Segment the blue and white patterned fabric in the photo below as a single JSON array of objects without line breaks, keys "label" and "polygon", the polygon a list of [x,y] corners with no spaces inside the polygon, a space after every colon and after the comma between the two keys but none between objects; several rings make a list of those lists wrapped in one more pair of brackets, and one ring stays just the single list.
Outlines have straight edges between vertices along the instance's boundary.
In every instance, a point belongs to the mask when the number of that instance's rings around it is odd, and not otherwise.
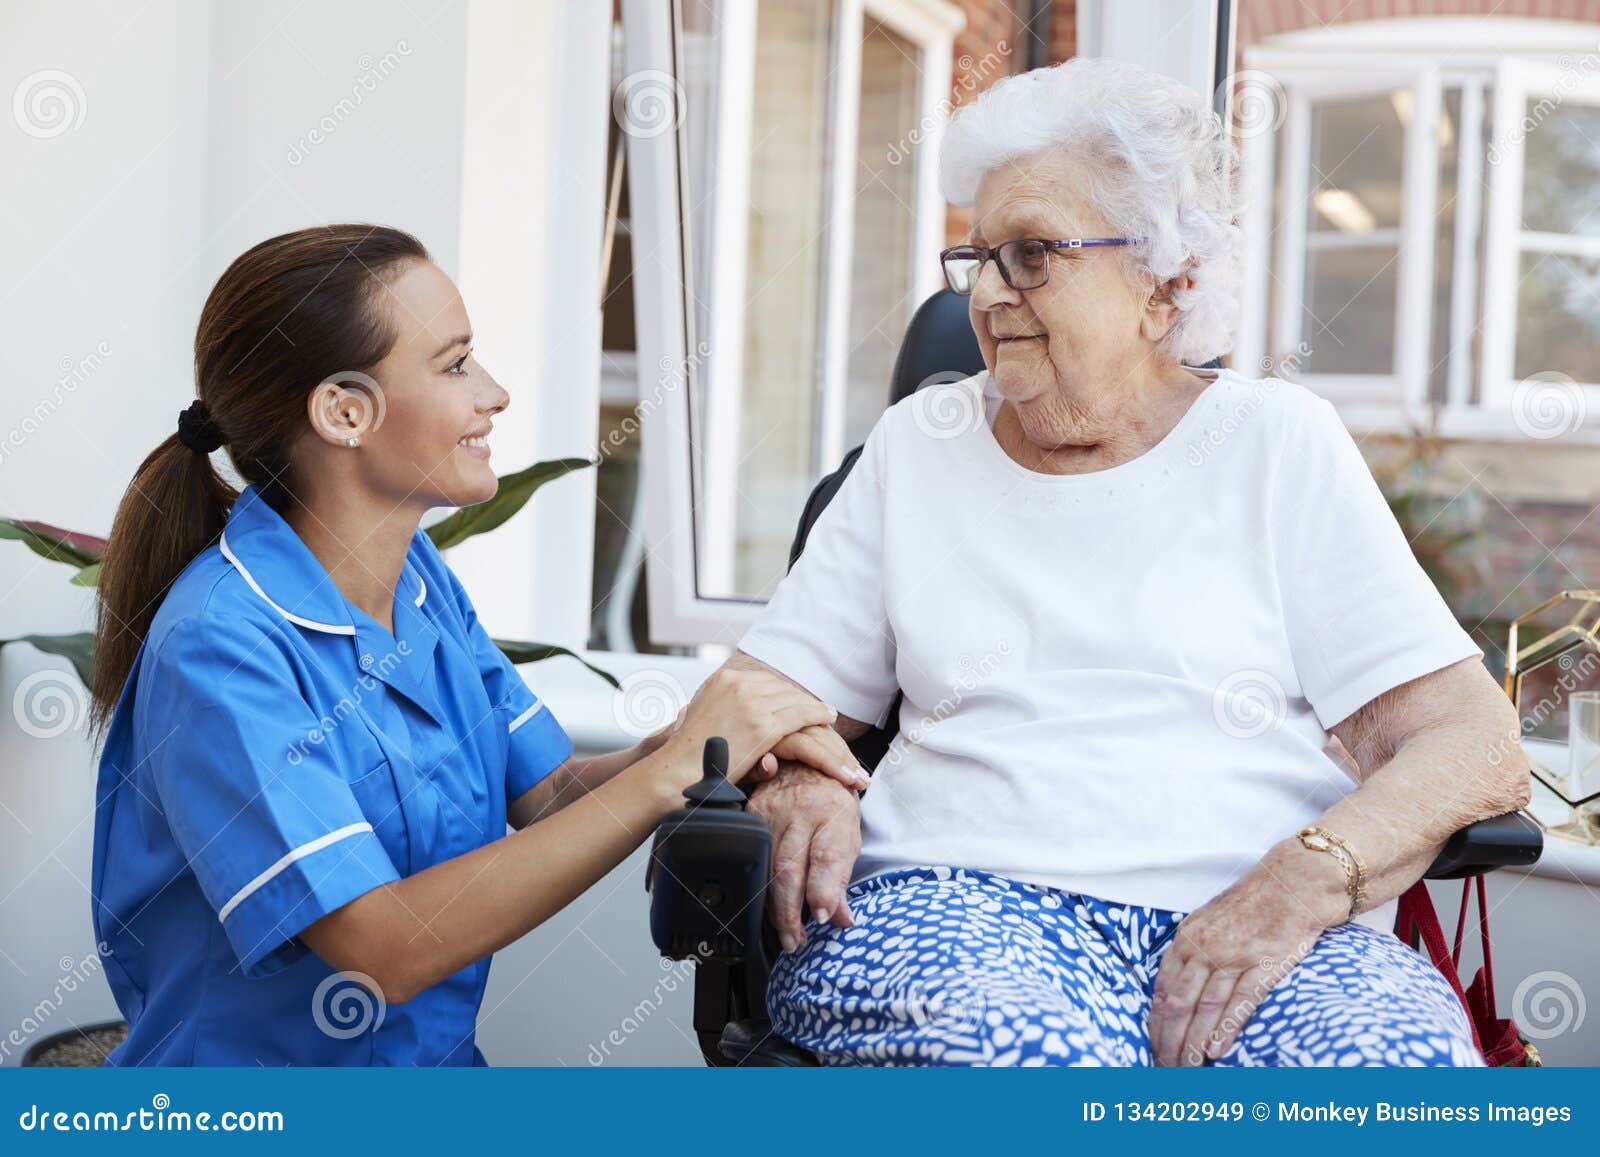
[{"label": "blue and white patterned fabric", "polygon": [[[929,868],[886,873],[858,882],[848,893],[855,922],[848,930],[812,923],[805,946],[778,959],[767,991],[774,1031],[834,1065],[1044,1065],[1145,1066],[1152,1064],[1147,1026],[1158,968],[1184,912],[1109,903],[1098,898],[1036,886],[973,870]],[[1462,1005],[1433,965],[1394,935],[1348,922],[1328,929],[1298,966],[1267,995],[1229,1049],[1212,1063],[1222,1066],[1483,1066]]]}]

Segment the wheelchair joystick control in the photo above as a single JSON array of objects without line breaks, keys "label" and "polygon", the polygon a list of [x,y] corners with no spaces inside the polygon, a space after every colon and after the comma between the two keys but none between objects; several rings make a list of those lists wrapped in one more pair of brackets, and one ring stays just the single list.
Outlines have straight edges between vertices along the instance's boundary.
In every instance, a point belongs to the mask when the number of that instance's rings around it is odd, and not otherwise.
[{"label": "wheelchair joystick control", "polygon": [[723,737],[710,737],[704,746],[702,779],[684,790],[685,806],[668,814],[657,826],[645,881],[651,895],[651,936],[664,957],[679,960],[691,957],[734,964],[761,941],[765,891],[770,871],[773,838],[763,817],[746,810],[744,793],[727,779],[728,745]]},{"label": "wheelchair joystick control", "polygon": [[713,807],[732,807],[743,810],[746,800],[744,793],[727,780],[728,748],[726,740],[718,735],[706,740],[703,755],[703,778],[683,791],[683,795],[692,804]]}]

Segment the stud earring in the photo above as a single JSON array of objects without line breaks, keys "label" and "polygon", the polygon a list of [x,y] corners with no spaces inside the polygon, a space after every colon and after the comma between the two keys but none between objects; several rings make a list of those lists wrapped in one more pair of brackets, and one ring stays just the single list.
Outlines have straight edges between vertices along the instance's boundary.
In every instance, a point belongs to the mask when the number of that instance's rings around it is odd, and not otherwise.
[{"label": "stud earring", "polygon": [[346,439],[346,447],[354,448],[360,445],[360,440],[358,436],[351,436]]}]

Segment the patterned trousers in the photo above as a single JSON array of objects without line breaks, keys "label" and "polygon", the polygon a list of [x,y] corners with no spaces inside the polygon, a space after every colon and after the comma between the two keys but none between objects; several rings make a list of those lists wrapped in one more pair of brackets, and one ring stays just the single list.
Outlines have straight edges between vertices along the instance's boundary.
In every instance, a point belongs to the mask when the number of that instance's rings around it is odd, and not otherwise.
[{"label": "patterned trousers", "polygon": [[[855,924],[848,930],[812,923],[805,946],[779,957],[768,988],[769,1013],[777,1034],[818,1054],[825,1065],[1070,1065],[1147,1066],[1152,1064],[1147,1025],[1157,972],[1183,912],[1110,903],[1093,897],[1026,884],[975,870],[926,868],[885,873],[859,882],[848,891]],[[1302,961],[1267,994],[1228,1050],[1211,1063],[1220,1066],[1482,1066],[1463,1007],[1433,964],[1396,937],[1353,922],[1329,927]]]}]

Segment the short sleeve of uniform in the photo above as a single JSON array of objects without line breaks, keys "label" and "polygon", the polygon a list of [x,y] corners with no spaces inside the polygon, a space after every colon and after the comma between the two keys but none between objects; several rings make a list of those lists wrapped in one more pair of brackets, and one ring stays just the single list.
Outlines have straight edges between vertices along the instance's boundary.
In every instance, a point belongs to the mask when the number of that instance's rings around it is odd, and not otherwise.
[{"label": "short sleeve of uniform", "polygon": [[505,728],[509,739],[506,775],[506,796],[508,804],[534,786],[569,759],[573,753],[573,743],[548,706],[530,690],[514,665],[495,644],[480,622],[463,586],[429,543],[425,548],[430,552],[436,571],[444,573],[466,628],[467,642],[480,672],[490,702],[497,715],[496,725]]},{"label": "short sleeve of uniform", "polygon": [[306,742],[318,732],[320,712],[298,695],[293,667],[268,630],[238,617],[208,617],[180,622],[163,641],[152,667],[141,676],[140,701],[144,733],[151,737],[150,773],[162,812],[206,899],[216,911],[233,952],[247,975],[264,975],[292,963],[308,950],[294,938],[306,927],[372,889],[400,878],[326,743]]},{"label": "short sleeve of uniform", "polygon": [[741,639],[739,649],[798,683],[845,716],[882,726],[898,686],[895,671],[896,648],[887,608],[884,544],[889,426],[897,415],[892,410],[877,422],[854,466],[812,528],[803,551],[756,622]]},{"label": "short sleeve of uniform", "polygon": [[1291,417],[1271,496],[1272,547],[1292,657],[1303,691],[1326,729],[1390,689],[1459,661],[1482,655],[1418,562],[1359,449],[1332,406],[1323,399],[1307,397],[1302,413]]}]

